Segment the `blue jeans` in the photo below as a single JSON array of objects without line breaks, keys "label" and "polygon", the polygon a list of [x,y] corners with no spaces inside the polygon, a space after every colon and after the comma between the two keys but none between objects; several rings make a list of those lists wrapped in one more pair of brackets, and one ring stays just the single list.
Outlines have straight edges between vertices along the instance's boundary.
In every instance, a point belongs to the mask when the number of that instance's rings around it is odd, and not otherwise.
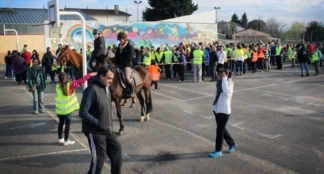
[{"label": "blue jeans", "polygon": [[303,69],[307,70],[306,71],[306,74],[309,74],[307,63],[308,62],[300,62],[300,65],[301,75],[303,75]]},{"label": "blue jeans", "polygon": [[243,61],[238,60],[234,62],[236,63],[236,73],[242,73],[243,71]]},{"label": "blue jeans", "polygon": [[36,89],[36,90],[32,92],[33,98],[33,107],[34,111],[44,112],[45,108],[44,110],[43,97],[44,92],[38,89]]},{"label": "blue jeans", "polygon": [[9,78],[12,78],[13,77],[12,72],[11,65],[6,65],[6,72],[5,76]]}]

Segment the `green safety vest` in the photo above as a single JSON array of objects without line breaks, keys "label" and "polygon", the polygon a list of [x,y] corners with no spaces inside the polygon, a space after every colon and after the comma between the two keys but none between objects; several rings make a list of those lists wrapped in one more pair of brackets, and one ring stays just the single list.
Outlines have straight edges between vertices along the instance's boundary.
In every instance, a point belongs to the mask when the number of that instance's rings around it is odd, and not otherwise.
[{"label": "green safety vest", "polygon": [[193,64],[196,65],[202,65],[203,55],[204,55],[202,50],[195,50],[193,53],[193,58],[194,56],[193,60]]},{"label": "green safety vest", "polygon": [[150,53],[152,61],[153,60],[155,60],[155,52],[157,51],[153,51],[151,52]]},{"label": "green safety vest", "polygon": [[232,49],[228,47],[227,49],[226,47],[226,55],[227,57],[225,58],[231,58],[231,55]]},{"label": "green safety vest", "polygon": [[86,55],[91,55],[91,52],[93,51],[89,50],[86,50]]},{"label": "green safety vest", "polygon": [[244,50],[242,49],[236,49],[235,52],[235,57],[243,57],[244,53]]},{"label": "green safety vest", "polygon": [[158,62],[156,63],[160,63],[162,59],[163,55],[163,52],[157,53],[159,52],[155,52],[155,57]]},{"label": "green safety vest", "polygon": [[278,47],[277,45],[276,50],[276,55],[275,53],[276,56],[280,55],[280,54],[282,50],[282,46],[280,46]]},{"label": "green safety vest", "polygon": [[143,60],[143,64],[147,66],[151,65],[151,55],[148,53],[149,56],[144,55]]},{"label": "green safety vest", "polygon": [[165,64],[171,64],[172,63],[172,59],[173,55],[171,51],[166,51],[164,52],[165,60]]},{"label": "green safety vest", "polygon": [[247,49],[247,53],[248,59],[250,59],[252,54],[252,51],[249,49]]},{"label": "green safety vest", "polygon": [[[66,115],[73,112],[74,111],[79,109],[79,104],[76,97],[75,92],[70,96],[65,96],[61,88],[61,84],[57,84],[56,86],[56,90],[57,96],[55,97],[56,105],[56,113],[60,115]],[[67,83],[67,87],[69,90],[70,84],[70,83]]]},{"label": "green safety vest", "polygon": [[311,63],[315,62],[313,61],[318,61],[319,59],[318,52],[320,51],[319,50],[315,51],[312,55],[312,58]]}]

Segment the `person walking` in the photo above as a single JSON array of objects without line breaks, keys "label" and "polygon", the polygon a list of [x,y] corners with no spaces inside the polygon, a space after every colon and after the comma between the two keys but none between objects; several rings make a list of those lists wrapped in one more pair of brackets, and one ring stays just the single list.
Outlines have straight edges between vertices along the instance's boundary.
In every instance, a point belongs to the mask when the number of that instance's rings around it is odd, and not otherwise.
[{"label": "person walking", "polygon": [[33,98],[33,105],[34,113],[37,114],[45,112],[45,110],[43,100],[44,91],[46,87],[46,76],[44,72],[44,70],[41,65],[40,67],[40,63],[39,59],[34,59],[32,63],[33,63],[32,67],[28,69],[28,85],[31,90]]},{"label": "person walking", "polygon": [[93,77],[92,84],[90,85],[84,90],[82,100],[80,106],[79,115],[82,119],[82,132],[84,133],[88,140],[92,157],[88,174],[100,174],[102,170],[104,163],[106,159],[106,154],[109,158],[111,163],[111,174],[121,174],[122,158],[122,150],[121,145],[113,131],[112,107],[111,94],[109,87],[113,80],[116,69],[109,65],[104,65],[99,68],[96,76]]},{"label": "person walking", "polygon": [[[65,146],[70,145],[75,143],[74,141],[70,141],[69,139],[69,135],[72,116],[72,112],[80,108],[79,107],[79,106],[75,92],[75,88],[79,87],[82,85],[93,76],[94,76],[98,73],[95,72],[88,74],[82,78],[79,79],[74,81],[70,81],[69,76],[67,73],[61,72],[58,76],[59,81],[57,85],[56,86],[56,92],[57,96],[55,97],[56,105],[56,111],[58,118],[59,116],[58,133],[59,143],[64,145]],[[65,138],[62,138],[63,128],[64,123],[65,124],[64,137]]]},{"label": "person walking", "polygon": [[321,50],[320,52],[318,46],[315,46],[315,50],[313,54],[312,55],[311,63],[313,63],[314,64],[315,72],[314,76],[319,76],[319,62],[320,62],[322,58],[322,55]]},{"label": "person walking", "polygon": [[297,53],[297,58],[300,64],[301,75],[303,78],[304,74],[303,72],[304,68],[306,72],[306,76],[309,76],[309,73],[307,64],[310,58],[309,57],[309,52],[306,48],[304,43],[302,43],[300,48]]},{"label": "person walking", "polygon": [[27,73],[26,75],[28,65],[27,64],[24,58],[22,56],[21,58],[21,53],[18,52],[16,56],[18,56],[14,59],[13,64],[13,68],[16,78],[16,82],[17,80],[18,84],[22,84],[21,83],[23,80],[26,85],[27,76],[26,78]]},{"label": "person walking", "polygon": [[218,158],[216,157],[222,156],[222,152],[223,140],[224,138],[229,147],[227,153],[232,153],[238,146],[227,130],[226,125],[229,119],[231,112],[231,100],[233,93],[234,84],[231,77],[231,73],[227,70],[222,70],[219,75],[218,73],[216,87],[214,102],[213,103],[213,113],[214,113],[217,126],[216,132],[216,136],[215,151],[211,152],[208,157],[214,158]]}]

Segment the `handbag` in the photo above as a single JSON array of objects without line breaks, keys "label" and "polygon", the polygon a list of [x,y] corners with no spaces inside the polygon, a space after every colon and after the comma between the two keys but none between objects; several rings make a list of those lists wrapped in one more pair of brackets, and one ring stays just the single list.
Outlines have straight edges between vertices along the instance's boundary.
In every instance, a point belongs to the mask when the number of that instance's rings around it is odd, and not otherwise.
[{"label": "handbag", "polygon": [[39,71],[38,69],[35,77],[32,83],[32,86],[29,86],[27,83],[28,87],[28,91],[30,92],[34,92],[36,89],[36,82]]}]

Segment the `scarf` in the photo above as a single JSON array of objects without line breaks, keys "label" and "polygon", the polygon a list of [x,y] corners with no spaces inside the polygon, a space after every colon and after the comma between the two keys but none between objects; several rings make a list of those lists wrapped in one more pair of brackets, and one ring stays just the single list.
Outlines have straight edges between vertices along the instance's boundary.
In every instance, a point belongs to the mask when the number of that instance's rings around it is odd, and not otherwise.
[{"label": "scarf", "polygon": [[216,105],[220,96],[221,93],[223,92],[222,87],[222,80],[217,80],[216,86],[217,90],[217,93],[213,103],[213,105]]},{"label": "scarf", "polygon": [[120,50],[120,54],[122,51],[126,46],[129,42],[129,40],[127,40],[124,44],[120,44],[119,48]]}]

